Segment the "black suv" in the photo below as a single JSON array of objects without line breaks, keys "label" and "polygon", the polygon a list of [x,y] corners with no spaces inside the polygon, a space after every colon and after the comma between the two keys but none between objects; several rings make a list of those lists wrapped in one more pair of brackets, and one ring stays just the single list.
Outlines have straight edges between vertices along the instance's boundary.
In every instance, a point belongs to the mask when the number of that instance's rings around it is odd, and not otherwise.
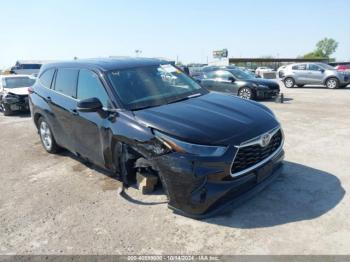
[{"label": "black suv", "polygon": [[241,99],[227,94],[211,93],[197,84],[194,80],[166,61],[142,58],[122,58],[116,59],[80,60],[70,62],[47,64],[42,67],[37,82],[30,90],[30,101],[31,113],[44,147],[50,154],[62,147],[87,160],[114,173],[127,186],[135,182],[136,172],[150,172],[157,175],[169,199],[169,207],[179,213],[196,218],[203,218],[213,214],[230,204],[239,202],[253,192],[261,189],[280,173],[284,154],[283,148],[283,132],[273,113],[266,107],[258,103]]}]

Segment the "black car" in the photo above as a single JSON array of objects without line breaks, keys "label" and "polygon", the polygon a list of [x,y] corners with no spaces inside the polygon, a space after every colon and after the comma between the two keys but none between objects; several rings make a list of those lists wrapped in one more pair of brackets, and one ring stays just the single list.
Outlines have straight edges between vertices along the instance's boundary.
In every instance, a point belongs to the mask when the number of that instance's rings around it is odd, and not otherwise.
[{"label": "black car", "polygon": [[229,93],[236,95],[242,98],[255,100],[256,99],[263,99],[270,98],[278,96],[280,89],[279,84],[272,80],[268,80],[255,77],[239,69],[222,69],[220,70],[212,71],[205,73],[203,77],[200,80],[201,85],[209,90],[214,91]]},{"label": "black car", "polygon": [[155,59],[137,58],[120,58],[116,59],[81,60],[44,65],[39,75],[39,79],[30,91],[30,104],[32,117],[37,128],[43,145],[47,152],[54,153],[62,146],[78,156],[112,172],[127,186],[133,184],[137,172],[150,172],[157,175],[169,200],[169,207],[179,213],[196,218],[211,216],[228,205],[240,202],[269,183],[280,173],[284,156],[283,145],[283,133],[280,125],[272,111],[260,104],[225,94],[211,93],[178,69],[167,62]]}]

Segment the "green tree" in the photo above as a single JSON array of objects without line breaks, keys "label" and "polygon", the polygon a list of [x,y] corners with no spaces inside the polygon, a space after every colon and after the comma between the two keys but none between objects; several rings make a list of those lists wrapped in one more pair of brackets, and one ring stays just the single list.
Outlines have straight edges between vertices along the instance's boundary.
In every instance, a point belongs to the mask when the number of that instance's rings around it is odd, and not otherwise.
[{"label": "green tree", "polygon": [[329,58],[336,50],[338,46],[338,42],[331,38],[325,38],[321,40],[316,44],[316,51],[322,52],[325,55],[323,56]]},{"label": "green tree", "polygon": [[308,53],[303,56],[303,58],[308,59],[323,58],[325,58],[326,57],[324,53],[320,50],[315,50],[315,51]]},{"label": "green tree", "polygon": [[316,44],[316,49],[312,52],[308,53],[303,56],[303,58],[309,59],[316,58],[330,58],[330,54],[331,56],[336,50],[338,46],[338,42],[331,38],[325,38],[321,40]]}]

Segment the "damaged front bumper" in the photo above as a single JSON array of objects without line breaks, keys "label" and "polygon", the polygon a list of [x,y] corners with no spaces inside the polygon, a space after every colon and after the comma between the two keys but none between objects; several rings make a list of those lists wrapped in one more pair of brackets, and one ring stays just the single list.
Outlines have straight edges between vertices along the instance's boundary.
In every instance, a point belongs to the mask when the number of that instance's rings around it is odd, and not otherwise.
[{"label": "damaged front bumper", "polygon": [[237,206],[260,191],[270,183],[281,173],[284,156],[284,152],[282,148],[268,161],[259,166],[255,169],[236,177],[231,176],[231,172],[232,157],[235,153],[235,149],[231,147],[225,155],[219,158],[197,157],[189,158],[177,153],[168,154],[157,158],[155,162],[155,168],[158,172],[166,186],[166,192],[169,198],[169,207],[176,213],[189,217],[197,219],[202,219],[210,217],[222,212],[230,207]]},{"label": "damaged front bumper", "polygon": [[11,111],[28,111],[29,109],[29,103],[28,96],[26,95],[7,95],[2,98],[2,103],[8,107]]}]

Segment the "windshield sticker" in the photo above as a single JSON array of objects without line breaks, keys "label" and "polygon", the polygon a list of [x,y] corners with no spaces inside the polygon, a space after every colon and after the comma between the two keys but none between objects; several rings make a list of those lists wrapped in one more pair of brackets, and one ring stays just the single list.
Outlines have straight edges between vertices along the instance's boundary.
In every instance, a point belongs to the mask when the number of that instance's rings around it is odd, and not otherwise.
[{"label": "windshield sticker", "polygon": [[176,68],[169,64],[165,64],[167,65],[161,65],[161,68],[165,71],[169,73],[174,73],[179,71],[176,69]]}]

